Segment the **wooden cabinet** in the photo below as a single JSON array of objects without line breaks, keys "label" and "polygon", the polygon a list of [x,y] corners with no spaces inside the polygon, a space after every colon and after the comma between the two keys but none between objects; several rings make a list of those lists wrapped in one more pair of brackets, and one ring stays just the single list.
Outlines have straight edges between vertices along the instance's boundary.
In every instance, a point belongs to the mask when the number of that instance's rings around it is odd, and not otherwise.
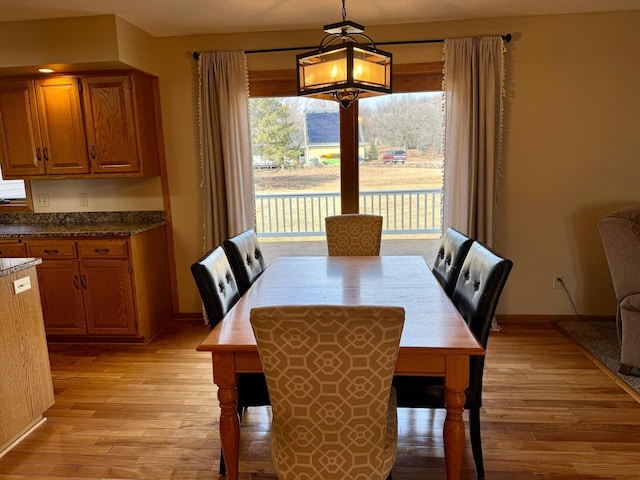
[{"label": "wooden cabinet", "polygon": [[110,75],[83,75],[45,78],[36,80],[20,79],[0,82],[0,164],[5,179],[20,178],[88,178],[92,177],[153,176],[160,174],[157,111],[155,96],[155,78],[140,72],[132,71]]},{"label": "wooden cabinet", "polygon": [[158,164],[158,137],[157,139],[153,78],[138,72],[132,72],[125,75],[83,77],[82,81],[84,93],[85,120],[92,170],[95,174],[134,174],[159,175]]},{"label": "wooden cabinet", "polygon": [[127,237],[111,237],[72,239],[52,239],[26,240],[27,253],[29,257],[43,258],[42,264],[37,267],[46,333],[49,338],[73,338],[77,339],[98,338],[129,338],[136,341],[148,341],[160,331],[171,318],[172,310],[165,230],[165,226]]},{"label": "wooden cabinet", "polygon": [[0,257],[15,258],[27,257],[26,251],[26,247],[24,243],[20,241],[0,241]]},{"label": "wooden cabinet", "polygon": [[89,168],[80,98],[80,85],[78,77],[57,77],[43,80],[21,80],[0,82],[0,161],[4,179],[37,175],[78,174],[89,173]]}]

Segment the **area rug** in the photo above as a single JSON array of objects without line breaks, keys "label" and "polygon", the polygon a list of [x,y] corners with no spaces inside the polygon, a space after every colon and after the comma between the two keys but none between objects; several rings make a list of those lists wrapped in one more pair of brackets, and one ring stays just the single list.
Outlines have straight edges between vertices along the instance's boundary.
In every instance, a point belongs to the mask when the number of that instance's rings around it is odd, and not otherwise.
[{"label": "area rug", "polygon": [[[620,346],[618,341],[615,322],[611,321],[593,321],[562,322],[556,324],[566,332],[578,343],[588,351],[606,367],[636,391],[640,393],[640,377],[631,375],[623,375],[618,372],[620,364]],[[639,370],[635,369],[631,373],[640,374]]]}]

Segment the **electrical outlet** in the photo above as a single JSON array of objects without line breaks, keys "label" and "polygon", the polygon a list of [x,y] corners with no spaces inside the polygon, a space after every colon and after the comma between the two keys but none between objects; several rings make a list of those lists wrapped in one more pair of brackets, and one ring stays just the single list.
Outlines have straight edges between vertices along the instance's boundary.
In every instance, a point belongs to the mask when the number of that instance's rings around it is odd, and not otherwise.
[{"label": "electrical outlet", "polygon": [[88,197],[87,193],[79,193],[79,202],[80,206],[88,206]]},{"label": "electrical outlet", "polygon": [[28,276],[13,281],[14,289],[14,293],[17,294],[21,293],[30,289],[31,287],[30,277]]},{"label": "electrical outlet", "polygon": [[37,206],[42,207],[48,207],[49,205],[49,198],[48,194],[38,194],[37,197]]},{"label": "electrical outlet", "polygon": [[562,289],[563,287],[563,279],[564,281],[563,275],[559,274],[555,274],[553,278],[553,289]]}]

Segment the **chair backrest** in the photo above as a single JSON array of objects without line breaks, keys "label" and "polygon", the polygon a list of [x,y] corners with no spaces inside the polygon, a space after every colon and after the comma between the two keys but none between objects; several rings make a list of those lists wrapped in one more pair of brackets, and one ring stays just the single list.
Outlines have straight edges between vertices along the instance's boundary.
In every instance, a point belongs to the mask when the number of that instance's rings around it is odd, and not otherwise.
[{"label": "chair backrest", "polygon": [[630,295],[638,292],[640,284],[640,204],[611,212],[601,219],[598,226],[616,296],[619,302]]},{"label": "chair backrest", "polygon": [[470,247],[474,240],[452,228],[447,228],[444,233],[440,245],[439,250],[432,269],[434,275],[450,298],[456,285],[460,270]]},{"label": "chair backrest", "polygon": [[329,216],[325,218],[325,226],[327,239],[328,253],[329,256],[378,256],[380,252],[381,237],[383,217],[379,215],[359,214],[342,214],[344,215]]},{"label": "chair backrest", "polygon": [[224,241],[223,246],[227,255],[238,284],[240,295],[243,295],[264,270],[266,265],[262,251],[256,232],[251,229]]},{"label": "chair backrest", "polygon": [[239,291],[227,257],[222,247],[218,246],[191,265],[191,271],[199,291],[205,310],[210,327],[214,328],[217,324],[235,304],[240,297]]},{"label": "chair backrest", "polygon": [[273,463],[280,479],[383,479],[385,435],[391,385],[404,319],[404,309],[399,307],[354,306],[279,306],[254,308],[251,312],[251,321],[268,386],[273,412],[271,435]]},{"label": "chair backrest", "polygon": [[[502,258],[476,240],[471,246],[463,264],[452,296],[452,301],[481,345],[486,348],[492,322],[499,299],[513,264],[511,260]],[[484,363],[484,356],[473,356],[470,362],[470,380],[469,391],[478,396],[478,402],[482,389],[482,378]],[[474,399],[467,394],[467,404],[474,404]]]}]

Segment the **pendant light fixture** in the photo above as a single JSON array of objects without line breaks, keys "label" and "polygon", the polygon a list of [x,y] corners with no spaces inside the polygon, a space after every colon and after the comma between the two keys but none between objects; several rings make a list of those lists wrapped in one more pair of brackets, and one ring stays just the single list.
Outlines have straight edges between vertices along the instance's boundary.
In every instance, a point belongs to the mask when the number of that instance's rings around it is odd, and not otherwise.
[{"label": "pendant light fixture", "polygon": [[[364,27],[354,22],[346,20],[346,0],[342,0],[342,22],[323,26],[326,34],[317,50],[297,55],[297,92],[299,96],[307,96],[338,101],[343,108],[348,108],[355,99],[391,93],[392,54],[378,50],[370,37],[364,34]],[[363,39],[367,43],[359,43],[357,38]]]}]

